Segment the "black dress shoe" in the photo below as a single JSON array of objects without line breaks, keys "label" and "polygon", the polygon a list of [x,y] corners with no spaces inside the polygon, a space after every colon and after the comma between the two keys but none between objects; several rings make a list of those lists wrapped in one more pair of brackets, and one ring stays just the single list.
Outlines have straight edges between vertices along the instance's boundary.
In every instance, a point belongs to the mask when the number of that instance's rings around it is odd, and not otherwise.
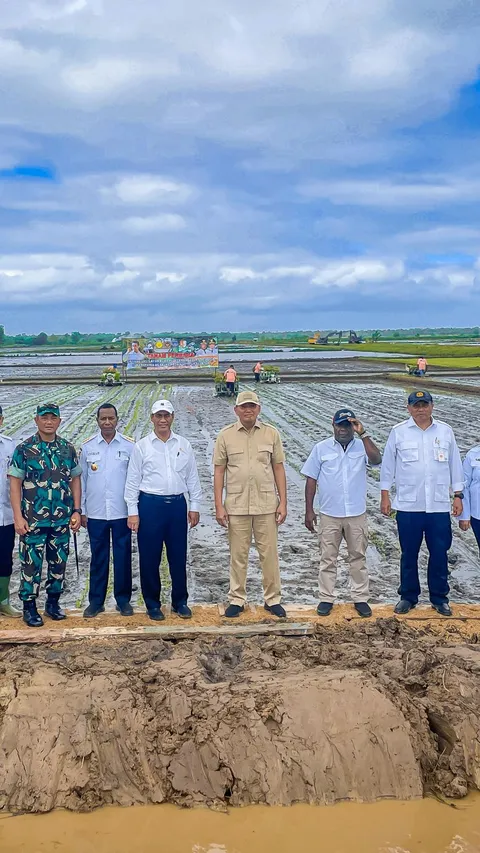
[{"label": "black dress shoe", "polygon": [[84,610],[83,615],[84,618],[94,618],[106,610],[103,605],[99,606],[93,604],[89,604],[87,608]]},{"label": "black dress shoe", "polygon": [[228,618],[237,618],[240,614],[244,612],[244,607],[238,605],[230,604],[225,611],[224,616]]},{"label": "black dress shoe", "polygon": [[35,601],[27,601],[23,603],[23,621],[30,627],[41,627],[44,623],[40,615],[37,610],[36,603]]},{"label": "black dress shoe", "polygon": [[264,604],[264,608],[265,610],[278,618],[286,618],[287,615],[285,610],[281,604],[270,605]]},{"label": "black dress shoe", "polygon": [[372,611],[368,603],[360,602],[356,602],[354,605],[356,612],[362,617],[368,617],[372,616]]},{"label": "black dress shoe", "polygon": [[45,608],[45,614],[50,618],[55,621],[60,621],[66,618],[66,613],[62,609],[59,604],[59,598],[47,597]]},{"label": "black dress shoe", "polygon": [[333,603],[327,602],[320,602],[317,607],[317,614],[320,616],[325,616],[329,615],[333,607]]},{"label": "black dress shoe", "polygon": [[147,610],[147,613],[150,619],[154,621],[162,621],[166,618],[165,617],[161,609],[162,608],[154,608],[156,609]]},{"label": "black dress shoe", "polygon": [[123,616],[132,616],[134,615],[134,611],[132,605],[128,602],[121,606],[117,604],[116,609]]},{"label": "black dress shoe", "polygon": [[448,617],[452,616],[452,611],[447,601],[443,603],[438,605],[432,603],[432,608],[436,610],[439,614],[443,616]]},{"label": "black dress shoe", "polygon": [[405,615],[411,610],[415,608],[417,605],[405,599],[401,599],[394,608],[394,612],[397,614]]},{"label": "black dress shoe", "polygon": [[192,618],[192,612],[190,608],[185,604],[183,604],[174,609],[172,605],[172,612],[176,613],[179,617],[184,619],[188,619]]}]

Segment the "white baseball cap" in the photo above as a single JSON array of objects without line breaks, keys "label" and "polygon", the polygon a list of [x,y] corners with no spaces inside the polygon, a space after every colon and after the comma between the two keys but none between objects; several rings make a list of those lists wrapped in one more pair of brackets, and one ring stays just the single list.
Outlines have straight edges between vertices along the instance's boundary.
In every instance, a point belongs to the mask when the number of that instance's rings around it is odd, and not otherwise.
[{"label": "white baseball cap", "polygon": [[160,400],[154,402],[152,406],[151,413],[154,414],[163,411],[171,414],[175,413],[173,407],[170,401],[164,399]]}]

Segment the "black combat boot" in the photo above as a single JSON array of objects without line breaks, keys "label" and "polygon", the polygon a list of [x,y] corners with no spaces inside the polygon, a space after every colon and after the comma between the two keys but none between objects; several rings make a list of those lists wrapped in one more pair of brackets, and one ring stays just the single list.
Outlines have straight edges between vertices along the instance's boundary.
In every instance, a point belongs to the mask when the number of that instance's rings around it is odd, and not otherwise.
[{"label": "black combat boot", "polygon": [[35,600],[30,600],[23,603],[23,621],[30,627],[40,627],[44,624],[42,619],[39,613],[38,613]]},{"label": "black combat boot", "polygon": [[45,607],[45,614],[53,620],[58,621],[65,619],[66,615],[64,611],[60,608],[59,601],[59,594],[55,595],[48,595]]}]

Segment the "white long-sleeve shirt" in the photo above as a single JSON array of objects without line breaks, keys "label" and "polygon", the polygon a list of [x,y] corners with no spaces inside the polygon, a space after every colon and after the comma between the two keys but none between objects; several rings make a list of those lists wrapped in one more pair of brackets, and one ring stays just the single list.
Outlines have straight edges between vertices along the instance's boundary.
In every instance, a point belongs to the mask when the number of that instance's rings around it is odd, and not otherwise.
[{"label": "white long-sleeve shirt", "polygon": [[463,511],[457,520],[470,520],[471,518],[480,519],[480,444],[469,450],[464,459],[463,464],[463,468],[465,480],[464,492]]},{"label": "white long-sleeve shirt", "polygon": [[92,519],[111,520],[127,517],[128,512],[124,497],[125,484],[129,460],[134,447],[134,442],[117,431],[113,439],[108,444],[100,433],[86,441],[82,446],[79,461],[82,471],[81,479],[82,487],[82,514]]},{"label": "white long-sleeve shirt", "polygon": [[199,511],[202,494],[194,453],[189,441],[173,432],[165,443],[152,432],[135,445],[129,463],[124,493],[129,515],[138,515],[138,500],[140,491],[150,494],[161,495],[174,495],[185,494],[189,501],[190,511]]},{"label": "white long-sleeve shirt", "polygon": [[380,483],[381,490],[390,490],[395,482],[396,494],[391,506],[396,510],[410,512],[451,512],[450,491],[463,491],[464,477],[461,459],[453,431],[450,426],[432,418],[432,424],[425,430],[419,429],[412,417],[392,428],[383,456]]},{"label": "white long-sleeve shirt", "polygon": [[352,440],[344,452],[342,445],[333,436],[315,445],[303,467],[301,473],[317,481],[317,498],[320,513],[339,518],[358,516],[366,511],[367,472],[368,458],[362,440]]},{"label": "white long-sleeve shirt", "polygon": [[14,440],[4,435],[0,435],[0,526],[12,525],[14,521],[13,512],[10,501],[10,481],[7,473],[16,444]]}]

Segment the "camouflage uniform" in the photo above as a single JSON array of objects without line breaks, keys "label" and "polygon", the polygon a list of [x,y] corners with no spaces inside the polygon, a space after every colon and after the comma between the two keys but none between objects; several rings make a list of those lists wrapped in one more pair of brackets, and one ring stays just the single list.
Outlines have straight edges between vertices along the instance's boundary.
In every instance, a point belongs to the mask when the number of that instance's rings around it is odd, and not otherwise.
[{"label": "camouflage uniform", "polygon": [[81,474],[76,451],[71,443],[57,435],[53,441],[43,442],[38,433],[19,445],[14,452],[8,474],[23,481],[22,500],[22,514],[29,526],[29,532],[20,538],[19,554],[21,565],[21,578],[19,597],[24,602],[36,599],[39,590],[44,552],[46,557],[48,568],[46,587],[47,594],[54,596],[62,592],[64,575],[69,551],[69,524],[74,507],[70,484],[72,479]]}]

